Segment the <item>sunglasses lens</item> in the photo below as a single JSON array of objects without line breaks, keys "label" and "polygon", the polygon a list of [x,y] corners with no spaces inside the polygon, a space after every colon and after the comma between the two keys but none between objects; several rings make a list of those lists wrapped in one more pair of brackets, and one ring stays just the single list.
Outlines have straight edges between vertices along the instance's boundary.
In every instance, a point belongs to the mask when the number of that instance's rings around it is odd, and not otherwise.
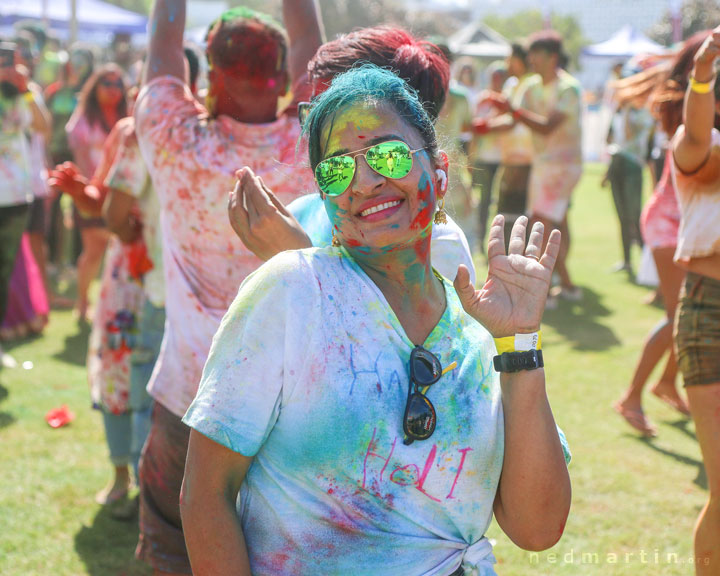
[{"label": "sunglasses lens", "polygon": [[408,175],[412,168],[413,163],[410,149],[406,143],[399,141],[387,141],[379,144],[369,149],[366,154],[366,158],[370,167],[384,177],[396,179],[402,178]]},{"label": "sunglasses lens", "polygon": [[322,192],[329,196],[339,196],[347,189],[351,182],[355,172],[355,161],[352,157],[346,156],[338,156],[321,161],[316,167],[315,174],[318,186]]},{"label": "sunglasses lens", "polygon": [[428,386],[433,384],[439,380],[442,368],[438,359],[431,353],[425,349],[415,348],[411,354],[411,360],[410,364],[411,376],[419,386]]},{"label": "sunglasses lens", "polygon": [[411,438],[418,440],[424,440],[428,438],[433,434],[436,424],[436,413],[433,405],[426,397],[418,393],[414,393],[409,397],[405,411],[404,422],[404,433]]}]

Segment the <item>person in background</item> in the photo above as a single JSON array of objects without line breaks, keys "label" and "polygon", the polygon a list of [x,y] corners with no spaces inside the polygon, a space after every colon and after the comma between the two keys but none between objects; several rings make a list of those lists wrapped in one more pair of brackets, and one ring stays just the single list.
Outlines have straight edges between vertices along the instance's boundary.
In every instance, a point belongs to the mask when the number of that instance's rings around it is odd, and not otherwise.
[{"label": "person in background", "polygon": [[[136,481],[139,477],[139,457],[150,430],[152,407],[152,398],[146,389],[160,351],[165,327],[165,286],[160,224],[161,219],[159,201],[137,143],[134,118],[128,117],[119,123],[119,141],[113,163],[105,180],[107,196],[101,209],[109,230],[128,248],[128,259],[131,270],[130,276],[141,279],[145,299],[136,322],[136,331],[130,361],[128,408],[130,423],[130,454]],[[194,95],[199,70],[197,57],[194,51],[186,47],[185,55],[188,60],[188,83]],[[134,499],[114,509],[115,517],[130,518],[137,514],[139,499]]]},{"label": "person in background", "polygon": [[[61,169],[78,173],[86,178],[90,178],[99,164],[106,138],[117,121],[128,115],[127,87],[122,70],[114,64],[106,64],[99,68],[85,83],[79,96],[78,104],[65,128],[68,136],[68,143],[73,153],[74,163],[64,163]],[[109,233],[102,218],[87,218],[82,216],[76,208],[74,212],[76,225],[80,230],[83,248],[77,262],[77,297],[75,309],[79,321],[83,322],[87,321],[89,301],[88,292],[91,282],[98,275],[109,237]]]},{"label": "person in background", "polygon": [[461,62],[457,71],[456,78],[458,85],[463,87],[467,92],[470,103],[471,110],[475,109],[477,102],[476,98],[478,91],[475,65],[470,61]]},{"label": "person in background", "polygon": [[708,34],[695,56],[685,95],[682,122],[673,139],[673,171],[681,217],[675,261],[687,270],[676,318],[676,342],[678,365],[683,375],[691,411],[707,477],[708,501],[700,513],[695,529],[694,540],[695,571],[698,576],[711,576],[720,573],[720,451],[718,447],[720,436],[720,277],[720,140],[720,85],[717,81],[717,62],[720,55],[720,25]]},{"label": "person in background", "polygon": [[[87,355],[87,374],[93,408],[101,411],[113,473],[112,480],[94,496],[99,504],[109,506],[111,515],[118,518],[129,518],[134,508],[127,498],[131,484],[130,466],[137,470],[140,454],[137,444],[133,445],[132,408],[129,404],[131,359],[137,340],[137,327],[145,298],[142,288],[142,278],[147,266],[146,262],[132,262],[137,254],[145,254],[144,245],[124,245],[117,236],[110,235],[100,285],[100,292],[92,322]],[[131,119],[125,118],[117,122],[107,137],[96,169],[90,179],[66,167],[51,171],[50,184],[73,198],[76,208],[83,218],[94,219],[101,217],[102,206],[107,196],[107,177],[120,149],[126,125]]]},{"label": "person in background", "polygon": [[[7,340],[22,338],[29,334],[40,334],[47,323],[49,311],[45,277],[44,238],[44,211],[47,194],[46,181],[47,176],[45,142],[50,132],[50,116],[42,100],[41,89],[36,83],[29,81],[28,88],[45,120],[45,131],[28,130],[30,153],[31,189],[33,199],[29,212],[26,230],[23,235],[10,283],[10,294],[6,314],[0,326],[0,339]],[[20,31],[14,40],[16,45],[15,62],[26,70],[31,79],[35,60],[33,52],[34,37],[26,31]]]},{"label": "person in background", "polygon": [[[643,391],[651,375],[666,353],[668,357],[659,379],[651,388],[651,392],[683,415],[689,415],[688,405],[678,391],[676,382],[677,364],[672,332],[680,288],[685,274],[683,270],[672,261],[677,246],[680,212],[671,175],[672,152],[665,150],[667,157],[660,180],[654,188],[652,196],[644,206],[641,217],[641,230],[645,244],[651,251],[659,279],[658,291],[661,295],[665,313],[662,319],[647,336],[630,383],[620,400],[613,407],[629,424],[643,435],[650,437],[657,435],[657,429],[644,413],[642,400]],[[614,86],[616,96],[621,100],[645,99],[664,132],[674,134],[681,121],[683,97],[695,54],[707,35],[702,34],[687,41],[669,69],[667,65],[658,65],[622,80]]]},{"label": "person in background", "polygon": [[[511,114],[505,114],[495,122],[500,131],[499,143],[501,152],[501,163],[496,175],[497,201],[497,213],[505,216],[505,238],[509,243],[511,228],[517,218],[526,212],[529,177],[534,153],[531,130],[525,125],[515,121]],[[527,59],[527,49],[519,43],[513,43],[507,61],[507,66],[510,77],[503,88],[503,92],[513,106],[519,107],[526,80],[532,75],[529,69]]]},{"label": "person in background", "polygon": [[[48,168],[47,161],[48,154],[47,145],[51,132],[51,117],[49,111],[44,112],[48,119],[47,129],[44,133],[34,132],[30,134],[30,145],[32,172],[32,190],[34,199],[31,208],[27,228],[28,243],[35,265],[31,262],[26,263],[26,274],[31,283],[29,284],[33,313],[25,322],[29,331],[36,334],[41,332],[48,321],[48,294],[50,293],[47,275],[46,220],[46,215],[49,202],[49,189],[47,185]],[[33,42],[34,36],[29,32],[21,30],[18,44],[21,64],[28,68],[31,78],[35,77],[36,64],[39,60],[35,52]],[[37,83],[32,92],[42,99],[42,89]],[[37,103],[47,110],[44,102]],[[44,43],[44,35],[41,42]]]},{"label": "person in background", "polygon": [[[647,94],[616,90],[614,97],[616,107],[608,140],[611,159],[607,172],[603,180],[603,187],[609,183],[620,227],[623,260],[615,267],[614,271],[625,271],[632,281],[634,276],[631,260],[631,247],[635,243],[643,247],[643,241],[640,229],[640,216],[642,204],[643,173],[648,155],[648,147],[654,123],[653,117],[647,107]],[[625,78],[640,71],[627,69],[623,72]]]},{"label": "person in background", "polygon": [[291,85],[295,101],[308,99],[307,63],[321,43],[322,33],[314,0],[285,0],[282,7],[288,34],[270,17],[241,7],[226,12],[210,25],[205,53],[209,63],[207,108],[198,103],[186,84],[183,33],[185,25],[185,1],[156,0],[148,26],[151,33],[143,86],[135,106],[136,138],[160,204],[165,286],[166,323],[162,347],[148,389],[154,401],[151,429],[143,451],[140,467],[140,539],[136,553],[158,573],[191,574],[180,515],[180,492],[190,430],[181,420],[196,393],[213,336],[244,278],[257,269],[262,262],[239,242],[227,218],[227,198],[238,166],[250,165],[286,203],[310,188],[313,176],[308,172],[304,178],[291,172],[296,160],[296,147],[300,129],[295,105],[278,117],[278,101]]},{"label": "person in background", "polygon": [[[61,68],[59,77],[44,90],[44,97],[52,119],[52,131],[47,143],[47,147],[51,166],[55,166],[73,160],[73,154],[69,144],[65,128],[77,106],[78,95],[82,87],[92,74],[94,66],[94,54],[88,47],[76,46],[71,49],[69,55],[63,52],[62,56],[66,60]],[[68,215],[64,214],[60,195],[52,199],[48,212],[49,222],[47,228],[48,262],[51,266],[53,273],[59,273],[64,264],[64,249],[71,237],[66,221],[72,226],[72,215],[68,207]],[[51,293],[50,298],[52,306],[65,307],[73,307],[73,301]],[[70,263],[75,264],[73,259]]]},{"label": "person in background", "polygon": [[27,21],[22,21],[14,25],[19,34],[29,34],[33,39],[33,46],[32,50],[36,57],[35,65],[33,69],[32,76],[33,80],[44,90],[50,85],[57,80],[61,73],[64,54],[57,47],[53,46],[53,42],[58,40],[49,34],[47,30],[35,22]]},{"label": "person in background", "polygon": [[[502,158],[500,143],[498,136],[490,132],[481,135],[476,130],[470,143],[469,154],[472,165],[472,178],[473,186],[480,189],[477,236],[480,251],[484,254],[490,208],[493,198],[493,182]],[[485,72],[488,79],[488,88],[478,95],[476,105],[473,112],[473,120],[489,121],[500,114],[491,103],[491,96],[501,94],[508,75],[505,63],[501,61],[497,61],[490,64]]]},{"label": "person in background", "polygon": [[[30,146],[27,134],[35,132],[46,133],[49,127],[49,117],[39,94],[33,93],[28,71],[16,61],[17,45],[3,42],[0,47],[0,151],[3,160],[0,164],[0,321],[5,317],[8,300],[9,284],[23,233],[25,229],[32,196],[32,174]],[[4,355],[0,347],[0,355],[5,363]]]},{"label": "person in background", "polygon": [[110,52],[109,57],[110,61],[118,65],[127,74],[133,62],[133,51],[131,41],[131,36],[129,33],[117,32],[113,34],[113,36],[109,48]]},{"label": "person in background", "polygon": [[[435,125],[439,140],[449,156],[448,191],[448,201],[451,205],[453,215],[461,221],[461,227],[466,235],[474,236],[476,231],[476,221],[473,217],[477,203],[473,196],[472,184],[466,151],[468,142],[472,128],[472,114],[468,89],[459,84],[457,80],[451,77],[444,105],[439,114]],[[442,42],[436,43],[452,66],[454,57],[448,45]]]},{"label": "person in background", "polygon": [[529,39],[528,60],[531,69],[535,74],[525,82],[520,107],[513,106],[506,97],[495,98],[494,102],[501,111],[512,114],[516,121],[529,127],[533,135],[534,154],[529,184],[527,209],[532,221],[541,221],[546,228],[559,227],[562,233],[562,244],[556,267],[560,283],[552,289],[548,307],[556,307],[557,297],[572,301],[582,300],[582,290],[572,282],[567,264],[570,241],[567,215],[573,191],[582,174],[581,123],[582,90],[580,84],[560,66],[563,53],[562,38],[556,31],[548,30],[533,34]]}]

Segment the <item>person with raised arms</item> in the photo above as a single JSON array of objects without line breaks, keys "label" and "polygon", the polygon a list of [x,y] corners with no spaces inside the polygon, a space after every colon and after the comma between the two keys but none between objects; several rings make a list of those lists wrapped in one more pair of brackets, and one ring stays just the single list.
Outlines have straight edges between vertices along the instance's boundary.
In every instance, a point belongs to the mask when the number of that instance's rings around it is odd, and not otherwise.
[{"label": "person with raised arms", "polygon": [[140,540],[136,555],[150,563],[157,573],[191,574],[179,510],[179,496],[190,429],[180,421],[194,397],[213,337],[242,280],[262,263],[239,242],[227,219],[227,190],[232,187],[236,167],[248,164],[274,188],[286,203],[311,186],[311,177],[293,173],[300,127],[295,113],[277,115],[278,101],[291,85],[295,99],[307,99],[306,64],[321,43],[322,33],[315,0],[284,0],[283,11],[287,32],[269,16],[238,7],[222,14],[208,29],[206,54],[210,68],[207,106],[199,105],[185,82],[185,58],[183,48],[186,0],[156,0],[148,26],[150,42],[142,89],[135,105],[137,142],[159,198],[165,287],[166,326],[161,350],[147,389],[155,402],[151,427],[140,464]]}]

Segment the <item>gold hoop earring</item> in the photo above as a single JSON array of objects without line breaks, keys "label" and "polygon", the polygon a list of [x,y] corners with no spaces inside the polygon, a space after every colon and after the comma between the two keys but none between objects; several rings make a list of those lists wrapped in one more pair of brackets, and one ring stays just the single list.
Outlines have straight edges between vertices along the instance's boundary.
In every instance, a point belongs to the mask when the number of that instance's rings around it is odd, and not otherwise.
[{"label": "gold hoop earring", "polygon": [[341,246],[341,243],[339,239],[336,235],[335,233],[335,229],[333,229],[332,232],[332,240],[331,244],[332,246],[337,248]]},{"label": "gold hoop earring", "polygon": [[443,195],[440,201],[438,208],[434,216],[434,224],[447,224],[447,214],[444,208],[445,199]]}]

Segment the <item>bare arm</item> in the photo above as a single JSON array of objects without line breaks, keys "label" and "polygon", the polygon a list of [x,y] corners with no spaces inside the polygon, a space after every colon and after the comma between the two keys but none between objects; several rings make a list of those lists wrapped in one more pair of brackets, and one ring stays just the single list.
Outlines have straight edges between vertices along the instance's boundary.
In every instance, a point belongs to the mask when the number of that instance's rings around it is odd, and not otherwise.
[{"label": "bare arm", "polygon": [[526,125],[532,130],[544,135],[549,135],[557,129],[567,117],[565,113],[557,111],[552,112],[548,117],[545,117],[523,108],[518,108],[513,113],[513,117],[518,121]]},{"label": "bare arm", "polygon": [[250,567],[243,533],[236,510],[236,502],[240,487],[253,459],[232,451],[204,436],[199,432],[191,430],[184,478],[180,499],[180,507],[185,537],[193,572],[197,576],[251,576]]},{"label": "bare arm", "polygon": [[557,430],[546,394],[544,370],[537,370],[501,375],[502,400],[505,422],[505,455],[500,482],[494,506],[496,520],[505,533],[520,547],[527,550],[542,550],[553,546],[562,536],[571,501],[571,488],[569,476]]},{"label": "bare arm", "polygon": [[289,70],[291,82],[294,83],[306,74],[308,63],[324,40],[324,31],[317,0],[283,0],[283,20],[289,37]]},{"label": "bare arm", "polygon": [[[509,113],[516,122],[521,122],[526,125],[532,130],[544,135],[548,135],[558,128],[567,117],[566,113],[559,111],[554,111],[547,117],[541,115],[522,107],[514,108],[506,96],[499,94],[494,94],[485,98],[490,102],[502,113]],[[502,122],[507,124],[507,119]]]},{"label": "bare arm", "polygon": [[[505,451],[502,471],[494,505],[495,516],[502,530],[520,547],[530,550],[542,550],[555,544],[562,534],[569,510],[571,489],[569,477],[557,431],[546,394],[544,369],[502,374],[500,378],[505,430]],[[498,214],[492,222],[488,244],[488,280],[478,291],[470,282],[468,270],[460,266],[454,285],[464,309],[490,331],[495,338],[535,332],[539,329],[554,265],[560,248],[560,233],[556,229],[551,233],[544,254],[542,250],[544,230],[540,222],[533,226],[527,246],[525,242],[527,222],[526,216],[519,217],[513,226],[507,255],[505,254],[504,217]]]},{"label": "bare arm", "polygon": [[185,64],[183,48],[183,37],[185,24],[186,4],[185,0],[155,0],[148,26],[149,40],[148,56],[142,83],[146,84],[155,78],[168,75],[185,80]]},{"label": "bare arm", "polygon": [[500,133],[509,131],[513,129],[515,125],[515,122],[510,114],[503,114],[489,119],[485,118],[479,118],[474,120],[472,124],[472,132],[478,135],[482,135],[490,133]]},{"label": "bare arm", "polygon": [[[685,95],[683,117],[684,131],[679,131],[673,151],[676,164],[684,172],[694,172],[704,164],[710,152],[711,144],[711,133],[716,112],[716,104],[713,90],[704,91],[693,90],[689,86]],[[715,80],[714,62],[720,52],[720,26],[713,30],[701,47],[695,57],[694,67],[691,76],[695,81],[703,83]]]}]

